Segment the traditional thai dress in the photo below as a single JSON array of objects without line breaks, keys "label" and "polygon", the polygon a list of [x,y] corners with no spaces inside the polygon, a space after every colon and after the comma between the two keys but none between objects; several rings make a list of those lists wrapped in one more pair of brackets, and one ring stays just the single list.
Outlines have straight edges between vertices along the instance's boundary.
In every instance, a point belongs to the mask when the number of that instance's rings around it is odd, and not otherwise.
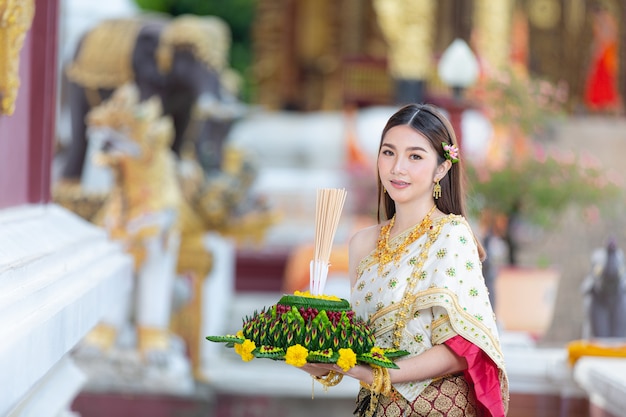
[{"label": "traditional thai dress", "polygon": [[[351,304],[357,315],[369,320],[375,331],[377,346],[394,347],[410,352],[409,357],[418,355],[435,345],[444,343],[456,353],[467,358],[468,369],[458,374],[442,376],[434,379],[393,384],[391,395],[379,395],[375,416],[504,416],[508,407],[508,383],[494,314],[483,277],[475,239],[468,223],[462,216],[450,215],[435,220],[418,239],[406,245],[402,244],[412,230],[405,231],[388,242],[389,248],[401,251],[399,258],[380,264],[377,249],[360,261],[356,281],[351,293]],[[357,403],[367,398],[371,392],[362,387]]]}]

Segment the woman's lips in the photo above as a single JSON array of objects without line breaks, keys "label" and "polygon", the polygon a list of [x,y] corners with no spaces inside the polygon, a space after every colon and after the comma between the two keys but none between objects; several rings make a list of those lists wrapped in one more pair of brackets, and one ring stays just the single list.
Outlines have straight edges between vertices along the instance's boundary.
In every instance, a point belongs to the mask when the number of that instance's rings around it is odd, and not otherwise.
[{"label": "woman's lips", "polygon": [[409,183],[404,181],[394,180],[389,181],[394,188],[405,188],[409,186],[411,184]]}]

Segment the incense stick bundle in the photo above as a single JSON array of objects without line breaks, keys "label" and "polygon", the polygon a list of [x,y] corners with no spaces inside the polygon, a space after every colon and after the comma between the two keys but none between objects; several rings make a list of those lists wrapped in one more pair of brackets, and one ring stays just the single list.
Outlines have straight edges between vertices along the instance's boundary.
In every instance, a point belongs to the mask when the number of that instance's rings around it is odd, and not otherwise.
[{"label": "incense stick bundle", "polygon": [[323,293],[328,273],[329,261],[334,238],[347,194],[345,189],[318,189],[316,203],[315,243],[314,250],[314,258],[311,262],[310,271],[310,292],[314,295],[322,295]]}]

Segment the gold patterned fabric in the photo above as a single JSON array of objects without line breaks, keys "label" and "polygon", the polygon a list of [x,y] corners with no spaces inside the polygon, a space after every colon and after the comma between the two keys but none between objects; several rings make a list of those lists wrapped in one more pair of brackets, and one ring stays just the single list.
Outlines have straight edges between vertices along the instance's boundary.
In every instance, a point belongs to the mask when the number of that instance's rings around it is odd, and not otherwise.
[{"label": "gold patterned fabric", "polygon": [[[419,417],[423,416],[436,417],[479,417],[476,405],[476,397],[463,376],[451,376],[434,381],[414,400],[410,402],[394,389],[389,396],[380,395],[374,417]],[[357,411],[362,403],[368,403],[368,398],[372,393],[363,387],[359,393],[357,400]],[[366,407],[363,413],[356,416],[361,417],[365,415]]]}]

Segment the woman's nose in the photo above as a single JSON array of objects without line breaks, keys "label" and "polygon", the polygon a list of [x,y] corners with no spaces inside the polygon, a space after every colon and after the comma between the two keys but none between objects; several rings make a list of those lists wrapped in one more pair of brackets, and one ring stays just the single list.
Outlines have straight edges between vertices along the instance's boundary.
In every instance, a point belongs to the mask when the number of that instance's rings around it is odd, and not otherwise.
[{"label": "woman's nose", "polygon": [[404,173],[405,171],[404,163],[403,163],[402,159],[398,158],[394,161],[394,162],[391,168],[392,168],[391,174],[397,174]]}]

